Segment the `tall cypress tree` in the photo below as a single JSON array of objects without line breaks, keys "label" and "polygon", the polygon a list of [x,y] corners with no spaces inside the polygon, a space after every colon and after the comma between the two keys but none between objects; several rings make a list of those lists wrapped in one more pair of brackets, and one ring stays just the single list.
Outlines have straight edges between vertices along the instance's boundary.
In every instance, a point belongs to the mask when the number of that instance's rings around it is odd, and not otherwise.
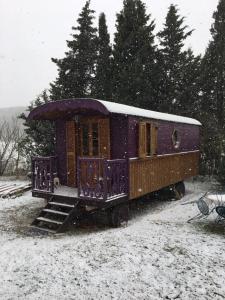
[{"label": "tall cypress tree", "polygon": [[203,105],[207,104],[207,107],[210,108],[210,113],[215,114],[217,121],[217,126],[224,130],[225,122],[225,0],[220,0],[218,5],[217,10],[213,15],[215,21],[211,28],[212,41],[209,44],[202,62],[202,93]]},{"label": "tall cypress tree", "polygon": [[225,132],[224,134],[225,126],[225,0],[220,0],[216,11],[213,15],[214,23],[211,28],[212,39],[210,42],[202,61],[201,70],[201,101],[202,107],[200,116],[204,125],[203,127],[204,131],[203,134],[204,142],[203,155],[204,153],[205,164],[208,164],[211,170],[214,165],[214,174],[218,174],[224,185],[225,175]]},{"label": "tall cypress tree", "polygon": [[184,17],[179,16],[177,7],[174,5],[170,5],[163,30],[158,33],[160,44],[162,76],[160,90],[161,91],[160,98],[160,110],[162,111],[176,113],[180,111],[181,105],[181,92],[183,88],[182,84],[183,74],[183,67],[186,61],[187,52],[183,51],[184,43],[187,37],[191,35],[192,30],[187,31],[188,27],[184,25]]},{"label": "tall cypress tree", "polygon": [[96,74],[94,88],[92,95],[100,99],[111,100],[112,98],[112,65],[111,58],[112,50],[110,44],[110,36],[107,28],[105,14],[101,13],[99,17],[98,38],[98,52],[97,61]]},{"label": "tall cypress tree", "polygon": [[192,51],[193,50],[189,49],[184,52],[184,59],[182,63],[181,70],[181,80],[179,96],[179,103],[178,101],[179,106],[175,110],[180,114],[188,117],[199,118],[200,103],[199,94],[199,86],[201,70],[200,68],[201,64],[201,55],[195,56]]},{"label": "tall cypress tree", "polygon": [[71,41],[67,41],[67,45],[69,49],[65,54],[64,59],[58,59],[52,58],[52,61],[58,66],[58,76],[54,83],[51,86],[51,97],[53,100],[65,98],[78,97],[85,97],[91,94],[93,87],[97,55],[97,34],[96,36],[97,29],[93,27],[94,11],[90,9],[90,0],[88,0],[82,10],[77,21],[79,26],[71,28],[74,32],[72,35],[73,39]]},{"label": "tall cypress tree", "polygon": [[148,108],[154,108],[155,102],[155,86],[156,58],[154,42],[154,36],[153,31],[155,27],[154,22],[150,20],[150,16],[146,14],[146,9],[141,0],[124,0],[122,11],[117,16],[116,26],[117,30],[115,34],[113,57],[114,57],[113,64],[113,99],[117,102]]}]

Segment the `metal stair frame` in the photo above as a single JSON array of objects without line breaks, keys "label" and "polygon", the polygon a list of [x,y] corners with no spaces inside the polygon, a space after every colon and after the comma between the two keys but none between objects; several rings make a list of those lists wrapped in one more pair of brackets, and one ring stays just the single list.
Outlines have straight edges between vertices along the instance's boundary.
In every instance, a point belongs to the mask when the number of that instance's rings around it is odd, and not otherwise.
[{"label": "metal stair frame", "polygon": [[[39,231],[43,231],[51,233],[62,233],[66,231],[70,224],[71,225],[81,214],[81,213],[78,208],[79,202],[80,202],[78,199],[74,201],[74,205],[66,203],[67,202],[63,203],[63,201],[58,202],[56,201],[52,201],[54,200],[54,196],[52,196],[46,205],[32,223],[31,227]],[[66,218],[63,220],[58,220],[49,218],[45,216],[47,214],[51,214],[54,216],[58,215],[59,216],[63,216]],[[51,224],[58,225],[58,228],[54,229],[54,230],[50,228],[46,228],[41,225],[40,226],[40,222],[48,224]],[[61,207],[70,208],[70,211],[66,212],[57,211],[57,207]],[[52,206],[56,208],[52,209],[48,206]]]}]

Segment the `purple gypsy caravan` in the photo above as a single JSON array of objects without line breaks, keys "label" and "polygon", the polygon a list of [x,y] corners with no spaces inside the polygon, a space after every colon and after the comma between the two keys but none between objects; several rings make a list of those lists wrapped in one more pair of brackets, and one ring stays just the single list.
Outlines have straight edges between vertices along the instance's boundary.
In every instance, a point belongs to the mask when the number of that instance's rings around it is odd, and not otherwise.
[{"label": "purple gypsy caravan", "polygon": [[48,202],[46,206],[32,224],[36,228],[52,232],[64,232],[69,224],[73,224],[80,218],[97,210],[104,210],[108,213],[110,221],[113,226],[118,226],[128,218],[129,202],[139,197],[169,186],[173,188],[177,196],[182,196],[185,190],[183,182],[184,179],[198,174],[199,154],[199,135],[200,123],[194,119],[146,110],[116,103],[93,99],[67,99],[48,103],[34,109],[27,118],[31,120],[48,120],[55,122],[56,132],[56,141],[55,156],[47,157],[36,157],[32,159],[32,196],[46,198]]}]

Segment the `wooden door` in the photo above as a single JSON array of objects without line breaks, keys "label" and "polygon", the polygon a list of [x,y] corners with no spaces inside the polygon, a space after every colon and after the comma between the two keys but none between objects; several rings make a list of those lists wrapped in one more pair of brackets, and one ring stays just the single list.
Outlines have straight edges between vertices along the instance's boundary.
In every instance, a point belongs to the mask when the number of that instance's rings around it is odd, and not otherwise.
[{"label": "wooden door", "polygon": [[110,138],[109,119],[103,118],[91,117],[93,118],[83,118],[80,122],[79,130],[80,152],[79,150],[80,156],[93,157],[105,158],[110,159]]},{"label": "wooden door", "polygon": [[76,187],[77,183],[76,176],[76,125],[74,121],[67,121],[66,126],[66,136],[67,156],[67,185],[69,186]]}]

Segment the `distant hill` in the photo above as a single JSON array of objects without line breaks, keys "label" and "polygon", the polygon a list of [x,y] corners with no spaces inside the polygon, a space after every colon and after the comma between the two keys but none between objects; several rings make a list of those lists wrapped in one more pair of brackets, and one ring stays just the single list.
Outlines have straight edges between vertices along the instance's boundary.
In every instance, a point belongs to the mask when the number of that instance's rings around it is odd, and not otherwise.
[{"label": "distant hill", "polygon": [[[20,106],[22,107],[14,107],[0,108],[0,123],[1,123],[5,121],[9,123],[11,126],[13,123],[13,119],[17,118],[21,113],[26,112],[26,107]],[[19,119],[18,121],[18,125],[22,127],[23,122],[24,121]]]}]

